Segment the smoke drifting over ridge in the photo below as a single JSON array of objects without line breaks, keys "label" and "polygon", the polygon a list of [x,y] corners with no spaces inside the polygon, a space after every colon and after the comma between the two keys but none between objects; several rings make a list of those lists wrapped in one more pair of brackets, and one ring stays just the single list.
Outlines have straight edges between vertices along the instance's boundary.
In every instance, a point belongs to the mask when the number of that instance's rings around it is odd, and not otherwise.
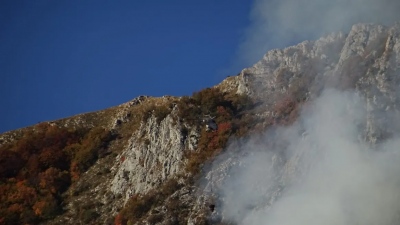
[{"label": "smoke drifting over ridge", "polygon": [[[303,111],[297,123],[291,126],[268,131],[259,138],[251,138],[239,147],[241,152],[247,152],[240,157],[239,163],[229,170],[228,177],[219,189],[223,202],[221,209],[224,220],[233,221],[238,224],[255,225],[293,225],[312,225],[329,224],[340,225],[363,224],[379,225],[394,224],[400,220],[400,153],[397,148],[400,144],[400,137],[396,136],[376,146],[372,147],[364,141],[363,132],[365,127],[366,113],[365,100],[353,93],[327,90],[307,108]],[[238,147],[231,145],[226,154],[232,154]],[[221,155],[219,161],[233,156]]]},{"label": "smoke drifting over ridge", "polygon": [[[383,82],[392,88],[382,89],[382,96],[392,91],[391,99],[399,99],[397,81],[398,65],[398,52],[384,33],[382,40],[374,39],[366,32],[364,41],[349,38],[349,42],[358,42],[361,54],[364,45],[370,44],[371,49],[377,48],[373,41],[381,43],[384,47],[382,57],[378,54],[357,55],[359,63],[355,57],[348,62],[355,68],[342,70],[340,66],[332,70],[332,80],[326,82],[339,83],[339,76],[358,77],[373,80],[370,86],[361,86],[358,93],[327,89],[320,96],[307,103],[296,123],[290,126],[270,129],[260,135],[253,136],[244,141],[233,141],[226,151],[213,162],[214,167],[208,174],[208,187],[212,186],[221,201],[216,204],[223,221],[231,221],[235,224],[258,225],[311,225],[330,224],[334,225],[377,224],[383,225],[398,224],[400,220],[400,140],[398,103],[382,108],[377,107],[372,110],[371,102],[377,105],[385,105],[384,98],[379,97],[376,76],[388,77],[389,82]],[[400,7],[400,1],[388,0],[309,0],[257,0],[254,5],[252,13],[253,24],[248,31],[246,40],[241,47],[241,57],[248,63],[253,63],[258,60],[271,48],[286,47],[304,40],[315,39],[329,32],[348,31],[355,23],[376,23],[390,25],[400,20],[400,16],[397,12]],[[368,143],[370,130],[382,131],[381,142],[377,144]],[[369,67],[367,71],[358,71],[360,64]],[[276,74],[262,74],[269,78]],[[368,100],[361,97],[361,93],[368,96]],[[347,50],[352,51],[354,46],[347,46]],[[273,64],[268,64],[271,70],[275,69]],[[329,73],[321,73],[316,76],[324,76]],[[323,87],[331,87],[336,85],[328,84]],[[320,64],[311,66],[319,68]],[[257,82],[253,88],[258,89]],[[375,126],[380,129],[369,129]],[[393,40],[398,37],[393,34]]]},{"label": "smoke drifting over ridge", "polygon": [[400,14],[397,12],[400,7],[400,1],[394,0],[255,0],[250,16],[251,20],[251,24],[246,33],[244,42],[239,48],[239,53],[240,61],[247,64],[252,64],[259,60],[266,51],[275,48],[280,48],[303,41],[317,38],[327,33],[340,31],[347,32],[352,25],[356,23],[376,23],[388,25],[400,20]]}]

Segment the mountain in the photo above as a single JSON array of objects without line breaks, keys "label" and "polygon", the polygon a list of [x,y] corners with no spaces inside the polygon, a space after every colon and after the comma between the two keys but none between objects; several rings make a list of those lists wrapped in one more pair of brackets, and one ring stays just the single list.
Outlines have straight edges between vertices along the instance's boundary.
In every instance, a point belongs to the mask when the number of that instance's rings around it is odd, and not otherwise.
[{"label": "mountain", "polygon": [[55,121],[44,122],[34,126],[0,134],[0,213],[0,224],[246,224],[391,224],[400,221],[400,209],[398,193],[400,189],[398,139],[399,129],[399,109],[400,23],[389,27],[371,24],[356,24],[348,34],[334,33],[313,41],[306,41],[284,49],[271,50],[256,64],[241,71],[238,75],[228,77],[217,85],[183,97],[164,96],[159,98],[140,96],[126,103],[97,112],[87,113]]}]

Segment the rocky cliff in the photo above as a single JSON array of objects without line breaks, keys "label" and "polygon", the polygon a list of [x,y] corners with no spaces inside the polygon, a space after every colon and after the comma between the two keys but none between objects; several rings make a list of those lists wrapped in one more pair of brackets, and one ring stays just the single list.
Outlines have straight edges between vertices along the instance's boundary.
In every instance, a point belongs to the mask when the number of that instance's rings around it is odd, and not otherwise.
[{"label": "rocky cliff", "polygon": [[[335,89],[341,92],[353,92],[362,99],[364,112],[357,117],[357,138],[371,148],[398,134],[399,127],[397,123],[399,108],[400,24],[390,27],[368,24],[356,24],[348,34],[340,33],[331,34],[314,41],[306,41],[294,46],[269,51],[257,64],[241,71],[239,75],[229,77],[214,87],[195,93],[190,97],[174,97],[166,96],[159,98],[141,96],[121,105],[101,111],[77,116],[5,133],[0,136],[2,150],[19,151],[19,143],[43,129],[48,132],[52,126],[71,131],[80,130],[82,136],[76,143],[84,147],[68,148],[69,166],[59,169],[72,176],[65,184],[67,188],[55,198],[60,209],[45,215],[36,203],[32,203],[33,211],[29,223],[58,224],[215,224],[244,223],[237,216],[245,218],[250,211],[267,213],[293,182],[302,182],[299,178],[309,170],[309,165],[305,166],[299,162],[311,157],[317,148],[293,148],[287,138],[302,140],[312,137],[312,132],[298,124],[298,118],[303,118],[307,107],[318,101],[327,89]],[[268,169],[237,176],[252,188],[242,191],[262,193],[242,200],[238,191],[230,190],[225,184],[233,182],[232,177],[257,163],[260,158]],[[90,131],[99,126],[110,133],[109,137],[100,140],[106,143],[92,147],[85,147],[85,140],[92,142]],[[10,176],[24,177],[18,172],[3,171],[3,183],[10,185],[18,182]],[[11,212],[10,205],[21,204],[16,200],[3,197],[2,201],[9,201],[1,209],[4,214]],[[12,220],[25,221],[23,214],[13,215],[0,218],[0,224]],[[26,187],[39,189],[45,186],[27,180]],[[83,161],[81,153],[93,149],[90,160]],[[287,136],[285,128],[295,126],[296,136]],[[216,130],[206,129],[210,119],[219,126]],[[22,171],[31,160],[28,156],[17,169]],[[269,148],[265,156],[251,155]],[[233,205],[240,205],[244,202],[248,205],[242,208],[231,209]],[[263,177],[261,182],[243,177]],[[4,189],[6,193],[13,193],[11,189]],[[81,168],[77,174],[74,165]],[[66,152],[67,145],[60,150]],[[38,176],[50,168],[46,167]]]}]

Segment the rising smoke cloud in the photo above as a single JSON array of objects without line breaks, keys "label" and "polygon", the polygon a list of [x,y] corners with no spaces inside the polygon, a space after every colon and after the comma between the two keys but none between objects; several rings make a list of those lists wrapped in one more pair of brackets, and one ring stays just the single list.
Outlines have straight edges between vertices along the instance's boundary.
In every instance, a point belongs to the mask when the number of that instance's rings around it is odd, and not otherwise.
[{"label": "rising smoke cloud", "polygon": [[[372,146],[364,140],[363,133],[365,129],[366,111],[365,100],[354,93],[325,90],[301,115],[297,123],[291,126],[267,131],[259,138],[253,137],[238,146],[230,145],[226,154],[234,152],[244,152],[236,164],[229,170],[227,178],[219,189],[219,195],[223,198],[221,209],[224,220],[249,225],[319,225],[324,224],[341,225],[364,224],[378,225],[394,224],[400,220],[400,153],[398,149],[400,138],[395,136],[378,145]],[[219,161],[233,156],[221,155]]]},{"label": "rising smoke cloud", "polygon": [[245,40],[240,47],[238,53],[240,62],[246,65],[252,64],[259,60],[266,51],[275,48],[281,48],[304,40],[315,39],[327,33],[340,31],[347,32],[354,23],[376,23],[390,25],[400,20],[400,13],[397,12],[400,7],[400,1],[396,0],[255,0],[250,16],[251,24],[246,33]]}]

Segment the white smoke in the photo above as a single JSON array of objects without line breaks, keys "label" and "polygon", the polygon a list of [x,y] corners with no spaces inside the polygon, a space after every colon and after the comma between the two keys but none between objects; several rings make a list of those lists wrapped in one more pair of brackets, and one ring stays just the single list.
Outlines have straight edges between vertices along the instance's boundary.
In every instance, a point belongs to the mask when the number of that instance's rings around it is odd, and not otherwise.
[{"label": "white smoke", "polygon": [[[341,225],[364,224],[378,225],[394,224],[400,222],[400,138],[395,136],[376,146],[372,146],[364,140],[365,125],[367,112],[364,99],[353,93],[327,90],[302,113],[297,123],[291,126],[268,131],[260,138],[251,138],[239,147],[235,146],[228,147],[227,154],[234,152],[241,152],[238,162],[227,173],[226,180],[219,189],[222,202],[219,206],[225,221],[232,221],[238,224],[255,225],[319,225],[324,224]],[[228,158],[225,154],[220,159]]]},{"label": "white smoke", "polygon": [[[366,100],[354,93],[326,90],[303,110],[297,122],[290,126],[271,129],[259,136],[252,136],[249,140],[237,142],[229,146],[225,154],[218,157],[214,163],[211,178],[218,187],[214,188],[220,198],[217,207],[223,221],[231,221],[236,224],[257,225],[319,225],[323,224],[342,225],[383,225],[398,224],[400,220],[400,135],[397,120],[390,119],[397,117],[389,112],[379,115],[367,111]],[[400,19],[400,1],[393,0],[255,0],[251,15],[251,25],[247,31],[246,38],[239,51],[242,63],[255,63],[268,49],[284,47],[305,40],[314,39],[330,32],[347,31],[356,23],[376,23],[390,25]],[[391,137],[375,145],[367,142],[368,122],[371,118],[384,121],[389,119],[387,130],[394,132]]]},{"label": "white smoke", "polygon": [[259,60],[266,51],[275,48],[280,48],[306,40],[317,38],[324,34],[339,31],[347,32],[350,27],[356,23],[376,23],[390,25],[395,22],[400,20],[400,13],[397,12],[400,7],[400,1],[396,0],[255,0],[251,13],[251,24],[247,31],[244,42],[240,47],[239,52],[240,62],[247,65],[252,64]]}]

